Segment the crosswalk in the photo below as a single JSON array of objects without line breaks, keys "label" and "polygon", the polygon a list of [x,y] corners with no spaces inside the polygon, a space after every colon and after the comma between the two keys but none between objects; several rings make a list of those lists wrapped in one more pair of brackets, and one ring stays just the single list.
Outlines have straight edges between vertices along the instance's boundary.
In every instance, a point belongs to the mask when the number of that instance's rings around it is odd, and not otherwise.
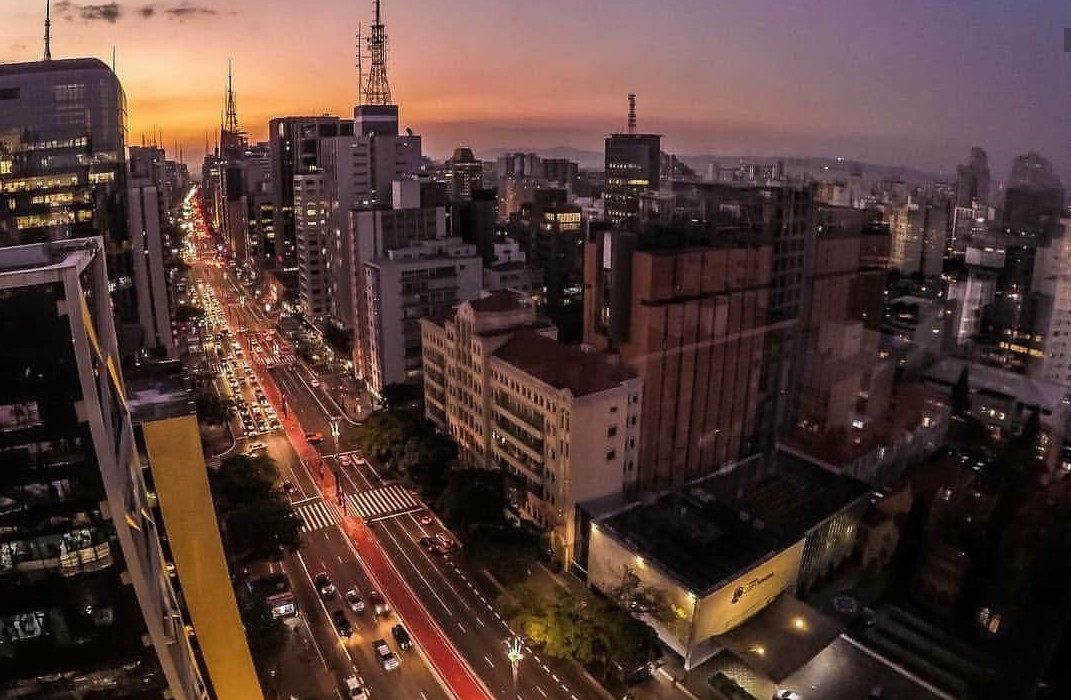
[{"label": "crosswalk", "polygon": [[300,533],[312,532],[334,524],[339,520],[336,510],[318,498],[298,505],[293,509],[301,521]]},{"label": "crosswalk", "polygon": [[[348,514],[355,514],[367,521],[375,521],[406,514],[421,509],[420,505],[407,490],[395,483],[386,486],[348,495],[349,509]],[[339,519],[338,508],[316,497],[294,504],[293,509],[301,521],[300,532],[305,533],[317,531],[337,523]]]},{"label": "crosswalk", "polygon": [[392,517],[417,510],[421,507],[407,490],[396,484],[391,484],[380,488],[360,492],[349,496],[349,501],[353,512],[365,520],[370,521]]}]

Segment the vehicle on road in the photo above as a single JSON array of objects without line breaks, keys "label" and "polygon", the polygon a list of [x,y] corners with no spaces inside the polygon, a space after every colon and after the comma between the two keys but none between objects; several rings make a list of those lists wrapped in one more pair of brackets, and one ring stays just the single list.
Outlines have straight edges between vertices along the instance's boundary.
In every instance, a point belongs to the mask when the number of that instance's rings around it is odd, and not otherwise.
[{"label": "vehicle on road", "polygon": [[358,592],[355,588],[351,588],[345,592],[345,598],[350,607],[354,612],[359,613],[365,611],[365,603]]},{"label": "vehicle on road", "polygon": [[368,592],[368,599],[376,616],[381,616],[389,614],[391,609],[388,603],[378,591],[373,590]]},{"label": "vehicle on road", "polygon": [[433,524],[433,518],[431,514],[427,511],[419,511],[416,515],[417,520],[420,524],[425,526]]},{"label": "vehicle on road", "polygon": [[288,480],[284,480],[281,485],[282,491],[288,496],[293,494],[297,491],[297,487],[292,481]]},{"label": "vehicle on road", "polygon": [[369,700],[369,694],[364,685],[363,678],[356,676],[349,676],[344,680],[345,690],[345,698],[348,700]]},{"label": "vehicle on road", "polygon": [[385,640],[378,639],[373,642],[373,647],[382,667],[387,671],[393,670],[398,668],[400,664],[398,659],[390,649]]},{"label": "vehicle on road", "polygon": [[419,544],[424,550],[430,554],[434,554],[441,553],[438,544],[433,537],[428,536],[419,538]]},{"label": "vehicle on road", "polygon": [[342,610],[335,610],[332,614],[333,623],[338,634],[341,638],[349,638],[352,634],[352,625]]},{"label": "vehicle on road", "polygon": [[413,645],[410,636],[401,624],[397,624],[392,629],[392,635],[400,650],[408,650]]},{"label": "vehicle on road", "polygon": [[308,443],[315,445],[319,444],[323,442],[323,434],[316,432],[305,432],[305,438]]},{"label": "vehicle on road", "polygon": [[455,543],[453,539],[444,533],[436,533],[435,539],[441,551],[444,553],[451,551],[455,547]]},{"label": "vehicle on road", "polygon": [[790,690],[778,690],[774,695],[774,700],[801,700],[801,696],[794,691]]},{"label": "vehicle on road", "polygon": [[320,386],[320,382],[316,379],[312,379],[310,382],[310,386],[314,388],[319,388]]},{"label": "vehicle on road", "polygon": [[340,464],[344,466],[350,466],[352,463],[352,459],[347,455],[340,455],[339,460]]},{"label": "vehicle on road", "polygon": [[335,585],[334,585],[329,576],[324,570],[316,574],[314,578],[314,583],[317,591],[322,598],[328,598],[334,595],[336,591]]}]

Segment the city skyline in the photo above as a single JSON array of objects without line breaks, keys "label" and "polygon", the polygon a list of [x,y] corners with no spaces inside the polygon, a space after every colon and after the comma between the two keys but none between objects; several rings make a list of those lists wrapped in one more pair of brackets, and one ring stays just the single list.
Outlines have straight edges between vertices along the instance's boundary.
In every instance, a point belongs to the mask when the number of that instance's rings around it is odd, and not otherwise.
[{"label": "city skyline", "polygon": [[[476,149],[569,147],[597,151],[603,134],[624,128],[624,94],[638,92],[640,128],[665,134],[665,149],[683,155],[835,156],[950,174],[972,144],[989,150],[996,180],[1003,179],[1014,156],[1034,149],[1047,156],[1066,180],[1071,174],[1071,154],[1060,128],[1071,104],[1071,56],[1061,51],[1062,28],[1071,24],[1071,10],[1055,2],[1037,3],[1028,13],[990,3],[914,1],[907,7],[863,9],[845,3],[808,1],[786,8],[756,2],[745,8],[714,8],[695,1],[676,2],[674,11],[630,1],[508,8],[483,0],[457,6],[416,7],[412,0],[391,0],[383,6],[389,39],[391,80],[404,124],[425,136],[431,156],[443,158],[459,143]],[[320,2],[310,6],[240,0],[225,6],[179,2],[53,3],[53,56],[95,55],[110,63],[112,45],[117,49],[117,72],[128,94],[129,143],[139,143],[159,128],[165,145],[182,144],[187,162],[196,162],[218,127],[228,57],[233,57],[240,124],[255,139],[265,139],[269,117],[291,114],[349,114],[356,97],[353,42],[357,21],[370,22],[371,3]],[[0,62],[40,59],[43,2],[20,2],[0,43]],[[159,71],[178,65],[163,89]],[[191,57],[186,50],[193,40],[205,48]],[[290,40],[295,26],[303,27],[300,39]]]}]

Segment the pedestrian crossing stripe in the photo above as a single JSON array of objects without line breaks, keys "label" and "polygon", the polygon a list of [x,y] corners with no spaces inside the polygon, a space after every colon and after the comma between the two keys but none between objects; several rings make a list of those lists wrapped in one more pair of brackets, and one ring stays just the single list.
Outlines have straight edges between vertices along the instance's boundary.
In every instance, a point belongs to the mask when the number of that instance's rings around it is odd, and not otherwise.
[{"label": "pedestrian crossing stripe", "polygon": [[336,510],[319,499],[297,506],[294,510],[301,520],[300,532],[305,533],[312,532],[337,523],[338,517]]},{"label": "pedestrian crossing stripe", "polygon": [[393,484],[379,488],[348,495],[349,502],[353,512],[368,522],[405,514],[417,510],[421,507],[407,490],[396,484]]}]

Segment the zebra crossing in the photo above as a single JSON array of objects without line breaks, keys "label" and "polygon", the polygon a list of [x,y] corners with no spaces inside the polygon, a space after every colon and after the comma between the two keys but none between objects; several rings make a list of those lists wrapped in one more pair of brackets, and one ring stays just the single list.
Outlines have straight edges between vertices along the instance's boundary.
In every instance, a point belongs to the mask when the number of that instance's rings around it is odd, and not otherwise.
[{"label": "zebra crossing", "polygon": [[386,486],[353,494],[348,497],[353,512],[367,521],[372,521],[400,515],[416,510],[421,507],[414,498],[407,490],[396,484],[391,484]]},{"label": "zebra crossing", "polygon": [[338,517],[336,510],[321,499],[317,498],[293,507],[301,521],[300,532],[305,533],[316,531],[337,523]]}]

